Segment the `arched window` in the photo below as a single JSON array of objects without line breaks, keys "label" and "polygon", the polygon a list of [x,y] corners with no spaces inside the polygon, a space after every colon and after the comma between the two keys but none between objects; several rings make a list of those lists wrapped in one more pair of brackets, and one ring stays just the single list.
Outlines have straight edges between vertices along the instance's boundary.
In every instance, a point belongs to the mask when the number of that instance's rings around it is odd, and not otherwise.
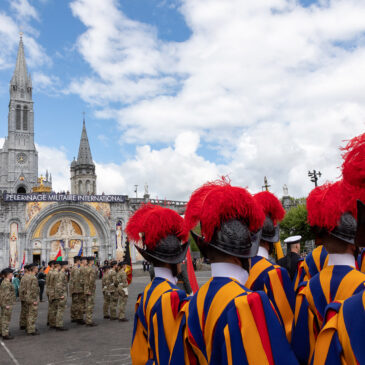
[{"label": "arched window", "polygon": [[17,105],[16,108],[16,129],[19,130],[21,129],[21,109],[20,105]]},{"label": "arched window", "polygon": [[17,193],[20,194],[26,194],[26,190],[25,187],[21,186],[17,189]]},{"label": "arched window", "polygon": [[26,131],[27,131],[28,127],[28,110],[27,106],[24,106],[23,113],[23,130]]}]

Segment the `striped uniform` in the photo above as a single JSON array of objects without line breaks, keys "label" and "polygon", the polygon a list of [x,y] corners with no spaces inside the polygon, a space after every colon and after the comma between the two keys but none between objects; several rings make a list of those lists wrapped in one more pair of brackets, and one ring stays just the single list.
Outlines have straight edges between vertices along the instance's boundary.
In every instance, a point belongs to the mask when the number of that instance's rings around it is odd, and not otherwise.
[{"label": "striped uniform", "polygon": [[262,292],[252,292],[233,279],[224,277],[214,277],[204,284],[183,309],[185,313],[185,326],[184,337],[186,364],[268,364],[298,364],[296,359],[285,336],[285,333],[266,294]]},{"label": "striped uniform", "polygon": [[328,263],[328,254],[326,250],[323,245],[318,246],[311,252],[307,255],[304,261],[303,260],[298,268],[297,275],[295,279],[294,290],[296,290],[299,286],[300,282],[307,281],[309,280],[326,267]]},{"label": "striped uniform", "polygon": [[357,262],[359,270],[364,273],[365,273],[365,248],[363,248],[360,253],[358,257],[358,258]]},{"label": "striped uniform", "polygon": [[344,301],[342,305],[336,302],[331,304],[327,308],[326,316],[327,322],[319,334],[316,344],[314,356],[314,365],[328,365],[345,364],[352,365],[365,364],[365,348],[364,344],[365,328],[365,290],[363,292],[355,295]]},{"label": "striped uniform", "polygon": [[290,277],[286,269],[278,265],[275,265],[265,258],[257,255],[256,257],[252,258],[250,271],[248,279],[245,285],[248,289],[255,291],[265,291],[273,305],[285,330],[288,340],[290,340],[293,320],[294,316],[295,295]]},{"label": "striped uniform", "polygon": [[292,347],[298,358],[301,363],[309,363],[311,360],[316,339],[323,324],[326,306],[333,301],[344,300],[365,289],[365,275],[352,267],[345,265],[337,265],[335,266],[328,266],[315,276],[307,283],[302,283],[298,290],[298,294],[296,299],[295,314],[292,337]]},{"label": "striped uniform", "polygon": [[[164,278],[159,277],[155,277],[152,282],[147,285],[143,292],[139,297],[136,304],[134,324],[131,351],[132,364],[160,364],[159,359],[163,360],[171,356],[166,351],[171,349],[173,345],[172,341],[168,338],[162,339],[165,333],[161,328],[158,332],[156,339],[154,339],[157,329],[153,328],[153,325],[165,325],[169,328],[175,328],[174,324],[171,320],[177,316],[176,306],[179,310],[177,299],[185,300],[186,293],[182,291],[176,286]],[[167,299],[161,302],[161,297],[164,293],[169,294],[174,301],[174,308],[171,303],[170,301],[170,306],[166,305],[168,303]],[[164,323],[161,318],[156,322],[155,313],[159,314],[161,309],[165,310],[163,318],[168,318],[168,323]],[[178,298],[174,295],[170,292],[178,292]],[[153,318],[154,324],[151,323],[151,318]],[[159,350],[159,345],[164,350]],[[166,299],[169,297],[166,294]]]}]

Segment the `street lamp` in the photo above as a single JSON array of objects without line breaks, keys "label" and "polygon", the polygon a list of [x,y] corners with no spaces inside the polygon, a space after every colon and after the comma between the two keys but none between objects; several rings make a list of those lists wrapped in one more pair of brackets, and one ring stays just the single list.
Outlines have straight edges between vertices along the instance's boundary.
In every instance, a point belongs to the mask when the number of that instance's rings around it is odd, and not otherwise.
[{"label": "street lamp", "polygon": [[311,183],[312,181],[315,185],[316,188],[319,185],[317,184],[318,180],[322,175],[320,171],[312,170],[314,171],[308,171],[308,176],[310,177]]}]

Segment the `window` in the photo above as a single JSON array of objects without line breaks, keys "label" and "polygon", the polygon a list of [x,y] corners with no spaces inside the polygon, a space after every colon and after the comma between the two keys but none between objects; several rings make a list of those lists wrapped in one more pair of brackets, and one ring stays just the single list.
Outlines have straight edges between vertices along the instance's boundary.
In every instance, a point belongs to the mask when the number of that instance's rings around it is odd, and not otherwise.
[{"label": "window", "polygon": [[24,106],[23,113],[23,130],[26,131],[28,130],[28,110],[27,106]]},{"label": "window", "polygon": [[18,194],[26,194],[26,189],[22,186],[18,188],[17,191]]},{"label": "window", "polygon": [[16,108],[16,129],[19,130],[21,129],[21,109],[20,105],[17,105]]}]

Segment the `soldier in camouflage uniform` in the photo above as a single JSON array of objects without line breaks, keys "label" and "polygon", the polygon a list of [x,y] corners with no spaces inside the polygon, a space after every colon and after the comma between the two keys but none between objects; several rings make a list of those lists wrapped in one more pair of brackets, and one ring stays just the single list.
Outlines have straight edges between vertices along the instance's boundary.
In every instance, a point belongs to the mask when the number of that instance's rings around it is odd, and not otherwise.
[{"label": "soldier in camouflage uniform", "polygon": [[80,266],[79,285],[80,291],[81,291],[79,295],[79,317],[80,319],[76,322],[81,325],[85,323],[84,319],[84,315],[86,310],[85,306],[86,304],[86,297],[84,293],[84,289],[85,283],[84,284],[85,279],[85,275],[87,270],[87,262],[88,257],[86,257],[82,256],[80,262]]},{"label": "soldier in camouflage uniform", "polygon": [[4,278],[1,284],[0,291],[1,320],[1,333],[4,340],[10,340],[14,338],[9,333],[9,324],[11,320],[11,316],[13,307],[16,301],[15,289],[11,282],[13,274],[13,270],[9,268],[3,271]]},{"label": "soldier in camouflage uniform", "polygon": [[68,261],[60,261],[60,269],[56,278],[55,279],[55,285],[54,302],[56,314],[56,331],[64,331],[68,330],[64,327],[64,312],[66,307],[67,301],[67,277],[66,272],[68,264]]},{"label": "soldier in camouflage uniform", "polygon": [[88,263],[83,275],[84,283],[85,307],[85,322],[87,326],[96,326],[95,322],[94,324],[93,319],[94,301],[96,285],[96,271],[93,266],[94,262],[94,258],[95,257],[91,256],[86,259]]},{"label": "soldier in camouflage uniform", "polygon": [[111,268],[108,274],[109,283],[108,290],[110,297],[110,320],[115,320],[117,319],[117,315],[118,293],[118,283],[116,269],[117,271],[117,261],[112,260],[110,264]]},{"label": "soldier in camouflage uniform", "polygon": [[27,284],[29,280],[29,266],[31,265],[25,265],[24,268],[24,273],[22,278],[21,279],[19,289],[19,298],[21,302],[21,309],[19,321],[19,326],[21,330],[26,330],[27,324],[27,319],[26,321],[27,315],[27,304],[25,298],[25,294],[27,286]]},{"label": "soldier in camouflage uniform", "polygon": [[109,288],[109,280],[108,275],[110,268],[110,266],[106,265],[103,268],[102,287],[103,297],[104,297],[103,310],[104,319],[110,319],[109,311],[110,305],[110,295],[108,290]]},{"label": "soldier in camouflage uniform", "polygon": [[[71,270],[69,288],[72,301],[70,312],[71,316],[71,322],[77,322],[82,319],[82,308],[80,308],[81,303],[80,300],[80,294],[82,293],[83,289],[80,284],[81,284],[80,277],[80,262],[81,256],[74,256],[74,264]],[[81,310],[81,314],[79,313]]]},{"label": "soldier in camouflage uniform", "polygon": [[56,261],[52,260],[49,263],[50,269],[47,275],[46,276],[46,291],[48,299],[48,310],[47,321],[47,325],[54,329],[55,325],[55,312],[54,305],[52,304],[54,300],[54,292],[55,288],[54,286],[55,276],[57,275],[57,271],[55,267],[56,265]]},{"label": "soldier in camouflage uniform", "polygon": [[120,322],[127,322],[128,320],[125,316],[125,310],[128,298],[128,283],[127,276],[125,270],[125,263],[121,261],[118,265],[117,279],[118,283],[118,318]]},{"label": "soldier in camouflage uniform", "polygon": [[38,270],[38,266],[35,264],[31,264],[30,267],[29,277],[25,293],[25,300],[27,304],[27,335],[39,335],[39,333],[35,326],[38,314],[39,293],[40,291],[38,281],[36,277]]}]

